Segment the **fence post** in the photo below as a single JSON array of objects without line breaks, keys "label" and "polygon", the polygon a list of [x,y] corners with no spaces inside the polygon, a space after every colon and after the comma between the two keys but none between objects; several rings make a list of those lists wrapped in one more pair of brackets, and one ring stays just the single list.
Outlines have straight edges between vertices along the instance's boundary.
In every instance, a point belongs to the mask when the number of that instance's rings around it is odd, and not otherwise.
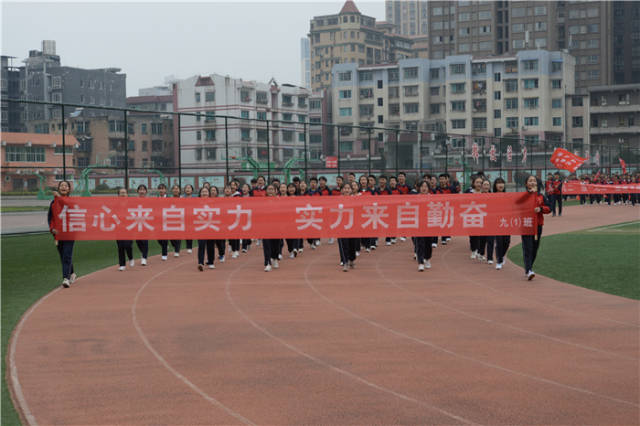
[{"label": "fence post", "polygon": [[423,142],[423,132],[420,132],[419,135],[419,164],[418,168],[419,172],[419,175],[422,176],[422,158],[423,146],[422,148]]},{"label": "fence post", "polygon": [[226,171],[226,185],[229,185],[229,154],[228,133],[228,119],[226,116],[224,120],[225,126],[225,155],[226,161],[225,159]]},{"label": "fence post", "polygon": [[182,175],[181,154],[181,114],[179,114],[178,117],[177,122],[178,126],[178,130],[177,134],[178,138],[177,144],[178,142],[178,184],[181,188],[182,187],[181,183]]},{"label": "fence post", "polygon": [[502,137],[500,137],[498,138],[499,146],[500,157],[499,170],[499,176],[502,178],[503,151],[502,148]]},{"label": "fence post", "polygon": [[369,128],[368,131],[368,175],[371,175],[371,128]]},{"label": "fence post", "polygon": [[547,173],[547,142],[545,138],[544,143],[544,154],[543,158],[544,166],[544,170],[543,179],[546,179]]},{"label": "fence post", "polygon": [[462,160],[463,169],[462,172],[462,177],[463,185],[462,189],[464,192],[466,185],[466,145],[467,139],[466,135],[463,139]]},{"label": "fence post", "polygon": [[271,169],[270,160],[271,156],[270,149],[270,137],[269,133],[270,133],[269,125],[269,121],[265,120],[266,124],[267,144],[267,180],[269,185],[271,180],[270,175]]},{"label": "fence post", "polygon": [[305,122],[303,126],[304,142],[304,165],[305,175],[304,179],[307,180],[308,172],[307,167],[308,169],[308,157],[307,136],[307,123]]},{"label": "fence post", "polygon": [[62,138],[63,160],[63,179],[61,180],[67,180],[66,167],[66,144],[65,135],[66,131],[65,124],[65,117],[64,106],[65,105],[61,104],[61,109],[62,131]]},{"label": "fence post", "polygon": [[395,159],[395,167],[396,171],[395,172],[396,176],[398,175],[399,171],[399,139],[400,131],[398,130],[396,130],[396,140]]},{"label": "fence post", "polygon": [[125,153],[124,157],[125,169],[125,183],[124,188],[128,191],[129,188],[128,173],[128,120],[127,111],[123,111],[124,117],[124,147]]},{"label": "fence post", "polygon": [[340,144],[340,126],[338,126],[336,127],[337,131],[337,163],[338,175],[340,175],[341,163]]}]

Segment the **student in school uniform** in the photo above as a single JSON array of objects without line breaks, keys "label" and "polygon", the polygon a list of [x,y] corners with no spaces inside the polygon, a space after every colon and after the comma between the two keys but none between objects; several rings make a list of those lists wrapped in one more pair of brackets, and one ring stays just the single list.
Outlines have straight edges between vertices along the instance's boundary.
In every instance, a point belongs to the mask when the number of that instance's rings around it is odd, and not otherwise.
[{"label": "student in school uniform", "polygon": [[558,216],[562,216],[562,205],[563,201],[562,196],[562,186],[563,182],[560,173],[555,172],[552,183],[553,189],[553,197],[551,201],[553,206],[552,211],[552,215],[556,217],[556,205],[558,208]]},{"label": "student in school uniform", "polygon": [[[251,238],[241,239],[241,245],[242,253],[247,253],[249,249],[251,244]],[[245,183],[241,187],[241,197],[250,197],[251,195],[251,187],[250,185]]]},{"label": "student in school uniform", "polygon": [[341,195],[342,193],[342,187],[344,184],[344,180],[342,176],[337,176],[336,179],[336,186],[332,189],[330,191],[330,195]]},{"label": "student in school uniform", "polygon": [[[479,236],[480,241],[479,244],[480,249],[479,253],[482,261],[486,260],[488,264],[493,264],[493,257],[495,242],[495,236]],[[482,184],[482,188],[481,193],[485,194],[491,192],[491,183],[488,179],[484,179]]]},{"label": "student in school uniform", "polygon": [[[448,173],[442,173],[438,176],[438,180],[439,184],[436,193],[438,194],[452,194],[456,193],[456,189],[451,185],[450,176]],[[441,244],[445,245],[452,240],[450,236],[441,236]],[[437,237],[436,242],[437,244]]]},{"label": "student in school uniform", "polygon": [[[273,268],[278,269],[279,267],[278,259],[279,239],[263,239],[262,243],[263,247],[264,261],[264,272],[270,272]],[[275,197],[277,190],[273,185],[270,185],[265,188],[267,198],[268,197]]]},{"label": "student in school uniform", "polygon": [[266,180],[264,176],[258,176],[257,180],[256,181],[256,185],[253,189],[252,192],[252,196],[257,197],[261,197],[266,195],[266,188],[265,186]]},{"label": "student in school uniform", "polygon": [[[149,247],[148,240],[136,240],[136,244],[141,253],[141,266],[147,266],[148,251]],[[142,198],[146,197],[147,189],[146,185],[142,184],[137,187],[137,192],[139,197]]]},{"label": "student in school uniform", "polygon": [[[481,239],[477,236],[469,236],[470,247],[471,253],[471,259],[478,259],[480,248]],[[472,184],[467,192],[480,194],[482,191],[482,184],[484,180],[483,175],[474,175],[471,180]],[[482,260],[482,258],[479,259]]]},{"label": "student in school uniform", "polygon": [[[293,259],[293,258],[297,257],[300,244],[302,243],[302,240],[297,238],[289,238],[286,239],[287,247],[289,253],[289,257]],[[286,197],[294,197],[298,195],[297,193],[298,189],[294,183],[291,183],[286,186]]]},{"label": "student in school uniform", "polygon": [[[161,257],[162,261],[166,261],[168,257],[168,240],[157,240],[158,243],[161,247]],[[157,188],[158,192],[158,197],[163,198],[167,198],[167,188],[165,184],[164,183],[160,183]]]},{"label": "student in school uniform", "polygon": [[[174,257],[179,257],[181,248],[181,240],[170,240],[171,246],[173,247],[174,251]],[[181,189],[179,185],[175,184],[171,187],[172,198],[181,198]]]},{"label": "student in school uniform", "polygon": [[[229,239],[228,241],[231,249],[232,255],[232,259],[235,259],[239,257],[240,243],[240,239]],[[223,191],[224,193],[224,197],[233,197],[240,196],[238,192],[234,190],[233,186],[231,184],[225,186]]]},{"label": "student in school uniform", "polygon": [[318,184],[317,195],[324,196],[329,196],[331,195],[331,191],[328,187],[327,185],[327,181],[326,177],[322,176],[318,179]]},{"label": "student in school uniform", "polygon": [[[225,262],[226,244],[226,240],[222,239],[214,239],[214,244],[218,251],[218,259],[221,263]],[[209,198],[215,198],[219,197],[219,192],[218,188],[213,184],[210,189]],[[208,263],[214,263],[215,253],[213,253],[213,257],[209,258],[208,256]]]},{"label": "student in school uniform", "polygon": [[[55,240],[55,244],[60,257],[62,268],[62,277],[63,275],[62,286],[65,288],[69,288],[71,284],[75,282],[77,276],[74,271],[73,260],[73,251],[75,240],[70,240],[66,241],[60,240]],[[66,197],[70,195],[71,191],[71,185],[69,181],[64,180],[59,182],[55,196]],[[60,230],[52,227],[53,215],[52,207],[55,200],[55,197],[49,206],[48,215],[48,223],[50,228],[50,232],[55,236]]]},{"label": "student in school uniform", "polygon": [[[510,235],[505,235],[501,236],[495,236],[496,267],[497,270],[502,270],[504,263],[504,257],[505,257],[510,245]],[[499,177],[495,179],[493,186],[493,193],[499,193],[506,192],[506,183],[503,178]]]},{"label": "student in school uniform", "polygon": [[[430,269],[431,265],[430,260],[432,256],[432,243],[433,237],[422,236],[414,237],[416,259],[418,263],[418,271],[422,273],[425,269]],[[418,195],[425,196],[430,194],[432,190],[430,181],[424,180],[419,183],[418,190]]]},{"label": "student in school uniform", "polygon": [[[205,252],[207,256],[207,267],[210,269],[215,269],[214,261],[215,257],[215,240],[211,239],[198,239],[198,250],[197,254],[198,260],[198,265],[197,267],[199,271],[204,271],[205,257]],[[199,190],[199,198],[210,198],[210,189],[204,186]]]},{"label": "student in school uniform", "polygon": [[[361,196],[373,196],[377,194],[375,187],[375,176],[371,175],[369,176],[361,175],[359,179],[359,190],[358,194]],[[361,247],[364,248],[365,252],[370,253],[373,248],[375,239],[370,237],[364,237],[360,239]]]},{"label": "student in school uniform", "polygon": [[526,276],[528,280],[532,280],[536,276],[533,270],[533,266],[538,251],[544,222],[543,214],[549,214],[551,211],[545,202],[544,197],[540,192],[539,182],[536,176],[530,174],[526,181],[526,188],[529,193],[535,194],[535,204],[534,211],[537,216],[538,228],[535,235],[521,235],[522,242],[523,256]]},{"label": "student in school uniform", "polygon": [[[308,196],[321,196],[318,190],[319,186],[318,187],[319,182],[316,177],[309,178],[309,185],[307,191],[301,195]],[[320,239],[307,238],[307,241],[312,249],[315,250],[320,244]]]},{"label": "student in school uniform", "polygon": [[[190,198],[194,197],[194,193],[193,195],[194,190],[193,186],[190,184],[186,184],[183,189],[184,193],[182,197],[183,198]],[[186,244],[187,251],[188,253],[192,253],[193,245],[193,240],[185,240]]]},{"label": "student in school uniform", "polygon": [[397,185],[400,192],[400,193],[405,195],[410,193],[412,189],[411,188],[407,183],[406,180],[406,174],[403,172],[399,172],[398,175],[398,185]]},{"label": "student in school uniform", "polygon": [[[125,271],[126,267],[126,263],[127,257],[129,260],[129,266],[134,268],[135,262],[133,258],[133,240],[116,240],[118,254],[119,264],[119,271]],[[127,197],[128,195],[126,188],[118,188],[118,197]]]},{"label": "student in school uniform", "polygon": [[[359,242],[357,238],[338,238],[338,244],[341,264],[344,272],[348,272],[348,268],[354,269],[355,265],[356,253],[358,248]],[[350,185],[343,185],[341,195],[346,196],[353,196],[352,188]]]}]

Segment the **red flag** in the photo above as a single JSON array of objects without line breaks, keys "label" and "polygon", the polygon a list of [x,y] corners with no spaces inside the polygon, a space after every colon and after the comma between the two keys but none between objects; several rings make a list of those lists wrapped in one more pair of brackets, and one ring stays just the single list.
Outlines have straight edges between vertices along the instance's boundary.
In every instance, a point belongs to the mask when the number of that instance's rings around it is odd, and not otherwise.
[{"label": "red flag", "polygon": [[553,153],[550,160],[558,169],[563,169],[568,170],[573,173],[586,161],[586,159],[578,156],[562,148],[556,148]]},{"label": "red flag", "polygon": [[623,174],[626,174],[627,172],[626,165],[625,161],[621,158],[619,158],[619,160],[622,170]]},{"label": "red flag", "polygon": [[595,174],[594,180],[598,179],[600,175],[600,174],[601,173],[599,169],[596,175]]},{"label": "red flag", "polygon": [[328,168],[337,168],[338,166],[338,161],[337,157],[333,156],[327,156],[325,162],[325,167]]}]

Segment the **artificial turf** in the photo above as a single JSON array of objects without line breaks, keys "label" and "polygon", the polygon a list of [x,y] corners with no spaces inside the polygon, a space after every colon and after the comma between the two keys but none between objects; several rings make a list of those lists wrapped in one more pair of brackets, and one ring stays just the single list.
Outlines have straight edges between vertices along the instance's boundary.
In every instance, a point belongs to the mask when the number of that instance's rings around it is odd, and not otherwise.
[{"label": "artificial turf", "polygon": [[[536,273],[561,281],[587,288],[632,299],[640,300],[640,222],[635,222],[601,227],[569,233],[543,236],[534,267]],[[517,245],[508,252],[508,259],[523,267],[522,250],[521,245]]]},{"label": "artificial turf", "polygon": [[[2,344],[2,397],[1,406],[2,410],[0,425],[19,425],[20,421],[9,396],[5,374],[6,370],[6,358],[9,339],[13,330],[26,310],[40,298],[52,290],[61,285],[62,279],[60,260],[52,237],[49,233],[23,236],[2,236],[1,272]],[[77,241],[74,248],[74,266],[79,276],[117,264],[117,253],[115,241]],[[150,256],[159,253],[159,245],[150,240]],[[134,247],[134,257],[139,258],[139,252]]]}]

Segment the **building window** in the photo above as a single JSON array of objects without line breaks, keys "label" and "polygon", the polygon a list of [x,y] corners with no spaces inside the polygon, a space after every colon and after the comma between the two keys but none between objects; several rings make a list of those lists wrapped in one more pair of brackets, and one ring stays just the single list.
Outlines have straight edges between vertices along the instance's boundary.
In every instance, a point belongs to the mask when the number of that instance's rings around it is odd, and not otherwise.
[{"label": "building window", "polygon": [[215,100],[215,92],[213,91],[208,91],[206,92],[205,93],[205,102],[214,102]]},{"label": "building window", "polygon": [[440,87],[438,86],[432,86],[434,87],[430,87],[430,95],[433,96],[439,96],[440,91]]},{"label": "building window", "polygon": [[350,99],[351,97],[351,90],[340,90],[339,93],[339,98],[342,99]]},{"label": "building window", "polygon": [[453,74],[464,74],[465,72],[465,65],[464,63],[462,64],[451,64],[450,67],[450,73]]},{"label": "building window", "polygon": [[498,119],[501,118],[501,110],[499,109],[494,109],[494,119]]},{"label": "building window", "polygon": [[[574,107],[583,106],[583,98],[580,96],[573,96],[572,99],[572,106]],[[580,127],[582,127],[581,125]]]},{"label": "building window", "polygon": [[537,71],[538,69],[538,61],[537,59],[535,60],[524,60],[522,61],[523,69],[526,71]]},{"label": "building window", "polygon": [[283,130],[282,133],[282,140],[285,142],[292,142],[293,140],[293,131],[285,130]]},{"label": "building window", "polygon": [[250,141],[251,139],[251,129],[246,128],[242,128],[241,131],[241,137],[242,141]]},{"label": "building window", "polygon": [[347,152],[348,153],[352,152],[353,150],[353,141],[340,141],[340,143],[339,148],[341,153]]},{"label": "building window", "polygon": [[552,89],[561,89],[562,85],[562,80],[560,79],[554,79],[550,81],[552,82],[551,83]]},{"label": "building window", "polygon": [[524,89],[529,90],[538,88],[538,79],[536,78],[532,79],[523,79],[523,85]]},{"label": "building window", "polygon": [[430,113],[433,114],[439,114],[440,112],[440,104],[436,103],[434,104],[430,104]]},{"label": "building window", "polygon": [[560,98],[553,98],[552,101],[552,108],[556,109],[558,108],[562,108],[562,99]]},{"label": "building window", "polygon": [[575,128],[582,128],[583,126],[583,117],[581,116],[573,116],[572,119],[572,127]]},{"label": "building window", "polygon": [[497,72],[498,73],[494,73],[494,81],[496,82],[500,82],[501,80],[501,73]]},{"label": "building window", "polygon": [[501,98],[501,91],[494,91],[494,100],[500,100]]},{"label": "building window", "polygon": [[403,68],[403,73],[404,79],[414,79],[418,78],[418,67],[410,67],[408,68]]},{"label": "building window", "polygon": [[371,88],[363,88],[365,89],[360,89],[359,94],[359,98],[362,99],[368,99],[373,97],[373,89]]},{"label": "building window", "polygon": [[256,115],[257,120],[267,120],[267,115],[266,111],[258,111],[257,110]]},{"label": "building window", "polygon": [[464,94],[465,92],[465,83],[451,83],[451,93],[454,94]]},{"label": "building window", "polygon": [[404,95],[405,97],[409,97],[418,96],[419,92],[419,88],[416,84],[415,86],[405,86],[403,87],[404,91]]},{"label": "building window", "polygon": [[439,73],[440,69],[438,68],[431,68],[430,71],[430,79],[439,79]]},{"label": "building window", "polygon": [[472,75],[476,75],[485,74],[486,72],[486,64],[484,63],[473,63],[472,66]]},{"label": "building window", "polygon": [[562,69],[563,63],[559,61],[555,61],[551,62],[551,72],[558,72],[562,71]]},{"label": "building window", "polygon": [[245,111],[241,111],[241,118],[245,119],[249,119],[249,111],[243,110]]},{"label": "building window", "polygon": [[451,125],[452,129],[464,129],[466,126],[466,120],[462,119],[458,119],[454,120],[451,120]]},{"label": "building window", "polygon": [[524,120],[524,125],[527,126],[537,126],[539,122],[539,118],[537,117],[525,117]]},{"label": "building window", "polygon": [[553,126],[561,126],[562,124],[562,118],[560,117],[554,117],[552,118]]},{"label": "building window", "polygon": [[200,102],[201,98],[201,96],[199,92],[195,92],[195,102],[198,103]]},{"label": "building window", "polygon": [[205,130],[205,140],[210,141],[215,141],[216,139],[216,133],[214,129],[209,129]]},{"label": "building window", "polygon": [[464,112],[466,109],[466,101],[451,101],[451,111],[454,112]]},{"label": "building window", "polygon": [[359,81],[372,81],[373,79],[373,72],[371,71],[359,71],[358,75]]},{"label": "building window", "polygon": [[261,104],[268,104],[268,99],[267,92],[262,91],[258,91],[257,93],[256,91],[256,103]]},{"label": "building window", "polygon": [[5,160],[8,162],[45,162],[45,147],[34,146],[28,147],[24,145],[7,145],[5,152]]},{"label": "building window", "polygon": [[200,141],[202,137],[201,135],[201,131],[199,130],[197,130],[196,133],[196,140]]},{"label": "building window", "polygon": [[530,109],[534,109],[538,108],[539,102],[539,98],[535,97],[536,98],[524,98],[523,100],[523,104],[524,108]]},{"label": "building window", "polygon": [[518,117],[507,117],[506,120],[506,126],[511,129],[517,129],[518,127]]},{"label": "building window", "polygon": [[389,69],[388,72],[388,81],[391,82],[395,82],[399,81],[399,70],[397,69]]},{"label": "building window", "polygon": [[268,139],[268,133],[266,129],[257,129],[257,140],[262,142],[266,142]]},{"label": "building window", "polygon": [[342,72],[338,73],[338,80],[341,81],[351,81],[351,71],[345,71],[347,72]]},{"label": "building window", "polygon": [[501,137],[502,133],[501,130],[503,129],[499,128],[494,128],[494,137]]},{"label": "building window", "polygon": [[405,103],[404,106],[404,113],[407,114],[418,113],[419,111],[419,104],[417,103]]},{"label": "building window", "polygon": [[347,116],[351,116],[352,114],[352,108],[348,107],[346,108],[340,108],[339,111],[340,116],[346,117]]},{"label": "building window", "polygon": [[472,128],[475,129],[486,129],[487,125],[487,119],[484,117],[476,117],[472,118]]},{"label": "building window", "polygon": [[388,92],[389,99],[390,98],[398,98],[399,96],[399,88],[397,87],[389,87]]}]

